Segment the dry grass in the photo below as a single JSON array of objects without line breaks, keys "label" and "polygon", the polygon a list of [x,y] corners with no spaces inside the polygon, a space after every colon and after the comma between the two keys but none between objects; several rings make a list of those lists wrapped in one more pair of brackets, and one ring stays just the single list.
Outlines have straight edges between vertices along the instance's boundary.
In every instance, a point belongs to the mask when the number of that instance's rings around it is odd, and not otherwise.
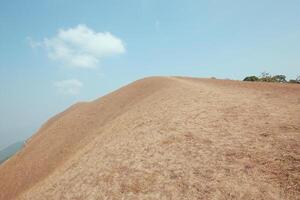
[{"label": "dry grass", "polygon": [[165,78],[155,77],[138,81],[93,102],[76,105],[49,121],[30,141],[25,149],[19,154],[0,167],[0,199],[16,198],[21,199],[297,199],[300,194],[300,87],[296,85],[261,83],[250,83],[220,80],[184,78]]}]

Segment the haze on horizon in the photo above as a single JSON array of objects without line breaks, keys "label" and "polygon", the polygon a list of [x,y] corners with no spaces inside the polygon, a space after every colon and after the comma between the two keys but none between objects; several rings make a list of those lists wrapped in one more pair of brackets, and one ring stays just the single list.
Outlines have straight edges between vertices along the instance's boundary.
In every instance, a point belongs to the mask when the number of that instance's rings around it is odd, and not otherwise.
[{"label": "haze on horizon", "polygon": [[295,0],[217,1],[213,0],[199,1],[194,0],[165,2],[156,0],[124,1],[99,1],[93,0],[88,2],[67,0],[63,1],[55,0],[42,1],[32,0],[24,2],[14,0],[0,2],[0,102],[0,150],[12,143],[28,138],[50,117],[76,102],[92,100],[139,78],[156,75],[171,75],[241,79],[248,75],[258,75],[264,71],[274,74],[286,74],[290,79],[299,75],[300,29],[300,21],[299,16],[300,2]]}]

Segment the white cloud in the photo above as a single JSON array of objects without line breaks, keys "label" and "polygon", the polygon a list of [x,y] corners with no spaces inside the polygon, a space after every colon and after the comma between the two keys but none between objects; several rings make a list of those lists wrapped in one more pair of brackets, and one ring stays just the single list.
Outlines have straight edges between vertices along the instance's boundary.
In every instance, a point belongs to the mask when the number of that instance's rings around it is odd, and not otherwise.
[{"label": "white cloud", "polygon": [[[79,25],[75,27],[67,29],[60,29],[57,34],[57,35],[51,38],[45,38],[41,43],[43,47],[47,50],[49,58],[54,60],[59,61],[66,65],[71,67],[88,68],[92,68],[96,67],[103,58],[114,55],[124,53],[125,49],[124,44],[121,39],[120,39],[108,32],[96,32],[85,25]],[[40,44],[40,43],[33,42],[30,38],[30,46],[36,46],[33,44]]]},{"label": "white cloud", "polygon": [[58,81],[54,82],[54,86],[57,88],[59,93],[66,95],[75,95],[79,94],[81,89],[83,86],[82,82],[76,79],[70,79],[66,80]]}]

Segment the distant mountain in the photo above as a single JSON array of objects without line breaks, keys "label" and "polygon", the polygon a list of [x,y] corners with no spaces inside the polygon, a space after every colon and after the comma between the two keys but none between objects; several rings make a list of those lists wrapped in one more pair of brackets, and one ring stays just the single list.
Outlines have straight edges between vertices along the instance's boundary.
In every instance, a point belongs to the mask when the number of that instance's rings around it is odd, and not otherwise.
[{"label": "distant mountain", "polygon": [[0,164],[4,162],[6,160],[12,156],[24,146],[24,142],[23,141],[21,142],[17,142],[12,144],[5,148],[1,150],[0,151]]}]

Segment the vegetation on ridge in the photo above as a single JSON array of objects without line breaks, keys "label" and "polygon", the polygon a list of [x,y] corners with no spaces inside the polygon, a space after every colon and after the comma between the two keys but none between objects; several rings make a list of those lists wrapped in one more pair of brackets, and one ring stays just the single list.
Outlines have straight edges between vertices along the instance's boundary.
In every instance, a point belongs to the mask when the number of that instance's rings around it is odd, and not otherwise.
[{"label": "vegetation on ridge", "polygon": [[255,81],[266,82],[270,82],[287,83],[296,83],[300,84],[300,76],[299,76],[295,79],[291,79],[288,81],[286,80],[286,76],[284,75],[276,75],[272,76],[270,73],[264,72],[262,73],[261,73],[260,77],[254,76],[255,75],[245,77],[243,80],[244,81]]}]

